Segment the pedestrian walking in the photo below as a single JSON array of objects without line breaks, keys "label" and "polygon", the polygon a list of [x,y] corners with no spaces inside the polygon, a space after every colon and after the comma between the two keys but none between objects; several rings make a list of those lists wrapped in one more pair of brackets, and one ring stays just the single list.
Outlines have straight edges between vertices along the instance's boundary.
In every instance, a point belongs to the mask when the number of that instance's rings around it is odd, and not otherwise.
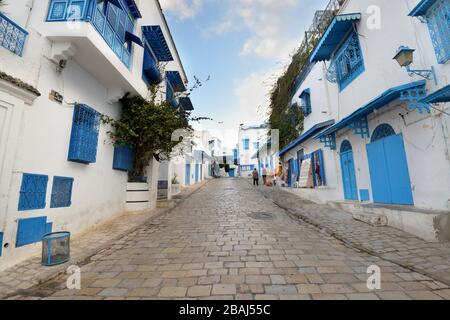
[{"label": "pedestrian walking", "polygon": [[279,162],[278,166],[276,170],[276,183],[278,186],[282,186],[283,176],[283,169],[282,162]]},{"label": "pedestrian walking", "polygon": [[267,169],[264,167],[262,170],[262,173],[263,183],[265,187],[267,183]]},{"label": "pedestrian walking", "polygon": [[255,186],[259,186],[259,174],[257,169],[255,168],[252,173],[253,179],[253,185]]}]

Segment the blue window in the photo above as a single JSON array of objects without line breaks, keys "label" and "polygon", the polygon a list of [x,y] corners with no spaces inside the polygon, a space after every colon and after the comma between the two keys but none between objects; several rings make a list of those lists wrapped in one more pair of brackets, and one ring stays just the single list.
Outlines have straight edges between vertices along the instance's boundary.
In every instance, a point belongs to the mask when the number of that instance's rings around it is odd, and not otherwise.
[{"label": "blue window", "polygon": [[16,243],[16,247],[20,247],[31,244],[36,243],[41,241],[44,235],[51,233],[52,229],[52,223],[47,223],[47,217],[43,216],[45,217],[40,217],[24,219],[18,219],[18,225]]},{"label": "blue window", "polygon": [[148,84],[149,85],[162,82],[161,81],[161,73],[159,69],[157,61],[154,57],[148,45],[146,43],[144,52],[143,69],[143,75],[142,75],[144,82]]},{"label": "blue window", "polygon": [[428,9],[426,16],[431,37],[435,50],[439,64],[443,64],[450,59],[450,1],[446,0],[438,0],[435,4]]},{"label": "blue window", "polygon": [[306,89],[301,93],[300,97],[301,101],[301,106],[304,116],[307,116],[312,113],[311,100],[310,93],[310,89]]},{"label": "blue window", "polygon": [[347,86],[361,74],[363,73],[365,69],[362,52],[360,45],[358,33],[352,32],[337,52],[333,61],[334,66],[336,69],[336,75],[340,90],[344,90]]},{"label": "blue window", "polygon": [[98,139],[100,120],[100,114],[95,110],[86,105],[80,104],[75,106],[74,110],[72,128],[68,160],[71,161],[85,164],[94,163],[96,162]]},{"label": "blue window", "polygon": [[121,171],[133,171],[134,167],[134,153],[133,148],[132,148],[128,146],[120,146],[115,148],[114,152],[113,169]]},{"label": "blue window", "polygon": [[28,32],[19,26],[7,17],[0,12],[0,45],[15,54],[22,56],[26,38],[28,36]]},{"label": "blue window", "polygon": [[50,5],[49,12],[48,11],[47,21],[57,21],[76,20],[80,20],[84,19],[87,11],[88,4],[88,0],[53,0]]},{"label": "blue window", "polygon": [[59,177],[55,176],[53,179],[53,183],[51,197],[51,208],[55,208],[70,207],[71,205],[72,191],[74,179],[65,177]]},{"label": "blue window", "polygon": [[48,176],[44,175],[33,174],[23,173],[22,180],[20,192],[18,210],[21,211],[43,209],[46,207],[46,195],[48,180]]},{"label": "blue window", "polygon": [[250,148],[250,139],[244,139],[243,142],[243,146],[244,150],[249,150]]}]

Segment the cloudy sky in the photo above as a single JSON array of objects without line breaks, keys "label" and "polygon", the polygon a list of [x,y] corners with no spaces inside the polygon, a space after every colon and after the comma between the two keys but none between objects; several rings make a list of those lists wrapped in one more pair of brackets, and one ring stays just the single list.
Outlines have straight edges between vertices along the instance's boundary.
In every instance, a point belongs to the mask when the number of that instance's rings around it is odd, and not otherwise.
[{"label": "cloudy sky", "polygon": [[195,116],[209,116],[215,121],[206,121],[196,128],[210,130],[213,135],[219,135],[231,149],[237,141],[237,131],[239,124],[257,124],[263,122],[266,118],[265,114],[268,103],[268,94],[273,82],[290,60],[290,56],[300,44],[305,30],[312,22],[314,12],[324,8],[328,0],[160,0],[162,6],[167,18],[191,84],[194,76],[202,80],[211,79],[193,92],[191,98],[195,108]]}]

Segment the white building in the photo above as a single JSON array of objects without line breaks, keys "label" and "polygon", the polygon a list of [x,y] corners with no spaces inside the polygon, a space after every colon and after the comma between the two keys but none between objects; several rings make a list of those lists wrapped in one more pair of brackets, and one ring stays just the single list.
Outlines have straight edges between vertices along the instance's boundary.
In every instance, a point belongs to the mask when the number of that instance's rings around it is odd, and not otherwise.
[{"label": "white building", "polygon": [[[119,215],[127,209],[148,208],[155,207],[158,164],[155,160],[150,164],[148,172],[149,185],[144,184],[144,198],[127,198],[127,172],[130,168],[130,153],[125,149],[114,149],[107,135],[108,126],[101,124],[99,115],[104,114],[116,118],[120,115],[121,107],[118,101],[126,93],[148,97],[148,84],[161,82],[159,96],[189,107],[189,101],[174,99],[174,93],[183,91],[188,81],[158,0],[116,0],[112,1],[82,0],[77,1],[61,0],[7,0],[0,16],[0,150],[0,270],[39,252],[41,236],[48,232],[64,230],[75,234]],[[164,74],[157,67],[165,63]]]},{"label": "white building", "polygon": [[[355,0],[333,1],[327,6],[337,8],[335,17],[328,21],[320,39],[309,57],[309,61],[298,76],[292,102],[302,107],[305,115],[304,133],[279,153],[289,170],[288,180],[291,186],[301,186],[291,191],[319,203],[334,203],[356,212],[383,214],[388,220],[388,224],[429,240],[450,240],[449,212],[450,206],[449,100],[450,96],[450,34],[448,24],[450,0],[407,0],[387,1]],[[413,63],[408,67],[409,73],[393,59],[400,46],[415,49]],[[411,53],[407,48],[402,48],[401,53]],[[431,72],[412,72],[417,69]]]},{"label": "white building", "polygon": [[244,177],[248,177],[256,167],[257,171],[261,173],[261,169],[259,161],[252,156],[259,150],[259,149],[262,144],[267,140],[268,130],[268,125],[264,124],[259,125],[254,125],[246,126],[242,125],[239,127],[238,142],[238,146],[237,150],[238,154],[239,172],[239,176]]}]

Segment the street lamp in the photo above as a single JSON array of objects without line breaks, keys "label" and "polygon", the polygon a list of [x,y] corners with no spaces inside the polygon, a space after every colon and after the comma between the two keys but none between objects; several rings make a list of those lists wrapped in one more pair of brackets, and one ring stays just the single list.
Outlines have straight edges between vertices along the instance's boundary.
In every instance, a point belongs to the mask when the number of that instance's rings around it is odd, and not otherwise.
[{"label": "street lamp", "polygon": [[406,46],[400,46],[395,55],[393,59],[396,60],[401,67],[405,67],[407,71],[410,76],[417,75],[422,77],[428,80],[434,80],[437,86],[437,80],[434,67],[433,66],[428,70],[414,70],[409,67],[414,62],[414,55],[415,49],[412,49]]}]

